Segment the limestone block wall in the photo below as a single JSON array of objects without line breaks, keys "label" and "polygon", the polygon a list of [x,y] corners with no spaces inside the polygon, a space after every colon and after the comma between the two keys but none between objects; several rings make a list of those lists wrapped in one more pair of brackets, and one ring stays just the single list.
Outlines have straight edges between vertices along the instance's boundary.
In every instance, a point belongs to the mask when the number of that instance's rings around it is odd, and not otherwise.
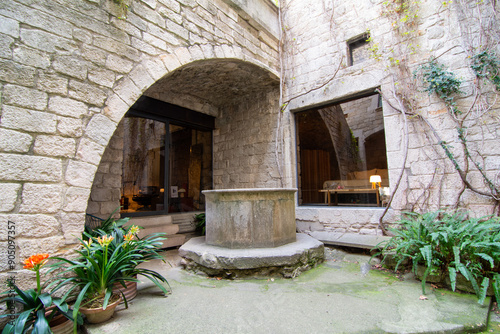
[{"label": "limestone block wall", "polygon": [[91,214],[100,218],[105,219],[117,209],[120,205],[122,181],[123,145],[123,134],[124,136],[123,122],[120,122],[109,142],[103,154],[93,182],[86,213]]},{"label": "limestone block wall", "polygon": [[[277,36],[265,25],[277,27],[277,16],[259,22],[232,1],[182,0],[134,0],[126,14],[111,0],[42,0],[38,1],[4,0],[0,2],[0,188],[0,281],[5,281],[9,270],[21,268],[20,261],[35,253],[65,254],[75,247],[76,238],[82,231],[86,211],[103,215],[114,207],[118,192],[120,142],[111,139],[120,121],[132,104],[155,82],[184,66],[205,60],[226,59],[249,63],[276,76],[278,72]],[[16,265],[9,266],[7,260],[8,226],[15,226]],[[31,283],[23,278],[30,275],[21,271],[16,276],[21,287]],[[93,203],[87,205],[94,184]],[[270,7],[268,1],[258,0],[259,4]]]},{"label": "limestone block wall", "polygon": [[[494,207],[491,200],[469,190],[463,192],[463,184],[452,163],[438,143],[442,140],[449,143],[461,166],[465,166],[463,151],[459,142],[455,123],[441,100],[435,95],[428,96],[421,83],[413,80],[412,73],[434,56],[463,81],[462,92],[457,98],[459,106],[467,112],[477,96],[476,80],[470,68],[471,55],[489,40],[480,33],[486,31],[491,36],[498,36],[498,20],[492,15],[491,2],[475,3],[464,1],[453,2],[450,6],[431,0],[410,3],[414,6],[408,11],[412,26],[406,29],[396,11],[390,8],[391,2],[378,2],[359,0],[351,2],[322,0],[313,2],[299,0],[285,2],[283,15],[286,50],[285,74],[285,101],[290,100],[288,107],[290,113],[344,100],[380,88],[384,96],[383,111],[390,182],[393,190],[403,170],[401,182],[392,202],[393,217],[403,210],[435,210],[439,208],[464,208],[479,216],[493,213]],[[498,186],[497,176],[500,159],[498,120],[499,105],[490,86],[485,83],[482,88],[490,97],[482,101],[491,107],[481,116],[477,107],[471,108],[472,120],[467,123],[469,144],[485,172]],[[367,212],[356,209],[344,209],[346,214],[337,215],[337,210],[319,209],[318,214],[311,215],[309,209],[297,208],[297,219],[304,229],[315,228],[336,229],[347,231],[355,230],[353,217],[365,216]],[[371,36],[369,47],[370,58],[356,65],[348,66],[348,41],[367,33]],[[426,118],[441,137],[434,136],[425,123],[416,117],[404,119],[394,106],[399,106],[395,93],[407,93],[414,112]],[[469,166],[468,181],[481,191],[487,190],[477,168]],[[379,213],[374,209],[361,224],[374,230],[376,226],[371,223]],[[408,154],[405,162],[405,124],[408,124]],[[498,44],[491,44],[494,52],[498,53]],[[412,13],[418,15],[411,20]],[[386,216],[387,223],[392,221]]]},{"label": "limestone block wall", "polygon": [[275,87],[268,92],[254,97],[250,100],[244,101],[237,105],[229,106],[221,110],[221,115],[216,120],[216,129],[214,133],[214,145],[213,149],[214,159],[214,168],[213,172],[214,182],[214,189],[263,188],[281,187],[280,174],[276,160],[276,135],[279,109],[278,94],[278,87]]}]

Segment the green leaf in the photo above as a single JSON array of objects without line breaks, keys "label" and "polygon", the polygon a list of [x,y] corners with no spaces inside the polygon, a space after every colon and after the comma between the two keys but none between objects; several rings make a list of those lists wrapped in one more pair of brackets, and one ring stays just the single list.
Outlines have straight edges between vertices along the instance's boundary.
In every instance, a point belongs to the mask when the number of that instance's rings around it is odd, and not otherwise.
[{"label": "green leaf", "polygon": [[37,316],[32,333],[33,334],[45,334],[52,333],[48,322],[46,318],[44,312],[46,311],[43,309],[41,309],[37,311]]},{"label": "green leaf", "polygon": [[478,303],[482,305],[484,304],[484,301],[486,297],[487,291],[489,287],[489,282],[490,282],[489,278],[485,277],[484,277],[481,285],[481,289],[480,291]]},{"label": "green leaf", "polygon": [[452,291],[455,291],[456,287],[456,279],[457,273],[455,268],[451,267],[448,268],[450,281],[451,283]]}]

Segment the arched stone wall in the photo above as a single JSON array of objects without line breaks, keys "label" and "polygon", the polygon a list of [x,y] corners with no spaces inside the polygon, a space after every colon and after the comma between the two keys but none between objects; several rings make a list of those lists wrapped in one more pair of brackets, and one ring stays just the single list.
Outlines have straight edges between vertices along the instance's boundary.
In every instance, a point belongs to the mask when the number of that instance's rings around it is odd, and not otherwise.
[{"label": "arched stone wall", "polygon": [[84,216],[91,187],[103,153],[119,122],[131,105],[154,83],[175,70],[199,60],[229,58],[251,63],[276,75],[278,66],[277,38],[238,7],[230,6],[231,1],[181,0],[133,1],[125,19],[117,18],[123,14],[113,0],[42,0],[34,2],[19,0],[5,0],[0,3],[0,91],[1,95],[0,152],[0,227],[0,280],[4,279],[10,269],[7,261],[8,227],[15,225],[16,269],[20,268],[19,261],[36,252],[61,253],[71,250],[83,227]]}]

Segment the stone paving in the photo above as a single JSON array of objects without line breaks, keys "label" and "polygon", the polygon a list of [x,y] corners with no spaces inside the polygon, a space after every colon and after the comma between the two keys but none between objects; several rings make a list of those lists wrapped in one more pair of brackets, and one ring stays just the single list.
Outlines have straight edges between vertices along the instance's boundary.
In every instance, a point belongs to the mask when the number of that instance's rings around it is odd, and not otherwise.
[{"label": "stone paving", "polygon": [[455,293],[441,289],[427,289],[426,299],[422,299],[421,284],[409,275],[404,275],[404,281],[393,274],[371,269],[366,255],[348,253],[338,249],[326,248],[326,263],[293,279],[265,279],[225,280],[194,275],[186,272],[179,267],[180,259],[176,251],[166,252],[167,263],[149,264],[167,277],[173,292],[166,297],[161,296],[157,288],[148,282],[140,283],[138,296],[130,302],[129,309],[121,309],[116,312],[113,319],[103,324],[87,326],[89,334],[114,333],[418,333],[458,333],[479,332],[486,329],[489,300],[481,307],[473,295]]}]

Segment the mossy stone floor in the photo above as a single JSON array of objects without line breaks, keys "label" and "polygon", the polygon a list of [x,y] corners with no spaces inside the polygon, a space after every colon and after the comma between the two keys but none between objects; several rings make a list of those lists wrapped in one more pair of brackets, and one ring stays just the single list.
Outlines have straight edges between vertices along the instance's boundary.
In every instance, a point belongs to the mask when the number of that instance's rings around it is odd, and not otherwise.
[{"label": "mossy stone floor", "polygon": [[118,310],[111,321],[98,325],[87,326],[88,333],[285,333],[462,333],[486,331],[499,328],[496,323],[486,329],[489,299],[484,306],[477,304],[475,296],[427,287],[426,299],[421,299],[421,283],[408,276],[403,280],[393,274],[377,270],[371,270],[367,262],[370,256],[350,253],[336,249],[326,248],[326,262],[294,279],[265,279],[221,280],[187,273],[177,266],[179,260],[174,252],[166,252],[168,263],[153,263],[148,265],[168,277],[173,293],[165,297],[161,296],[159,290],[147,281],[140,284],[138,296],[130,302],[129,309]]}]

